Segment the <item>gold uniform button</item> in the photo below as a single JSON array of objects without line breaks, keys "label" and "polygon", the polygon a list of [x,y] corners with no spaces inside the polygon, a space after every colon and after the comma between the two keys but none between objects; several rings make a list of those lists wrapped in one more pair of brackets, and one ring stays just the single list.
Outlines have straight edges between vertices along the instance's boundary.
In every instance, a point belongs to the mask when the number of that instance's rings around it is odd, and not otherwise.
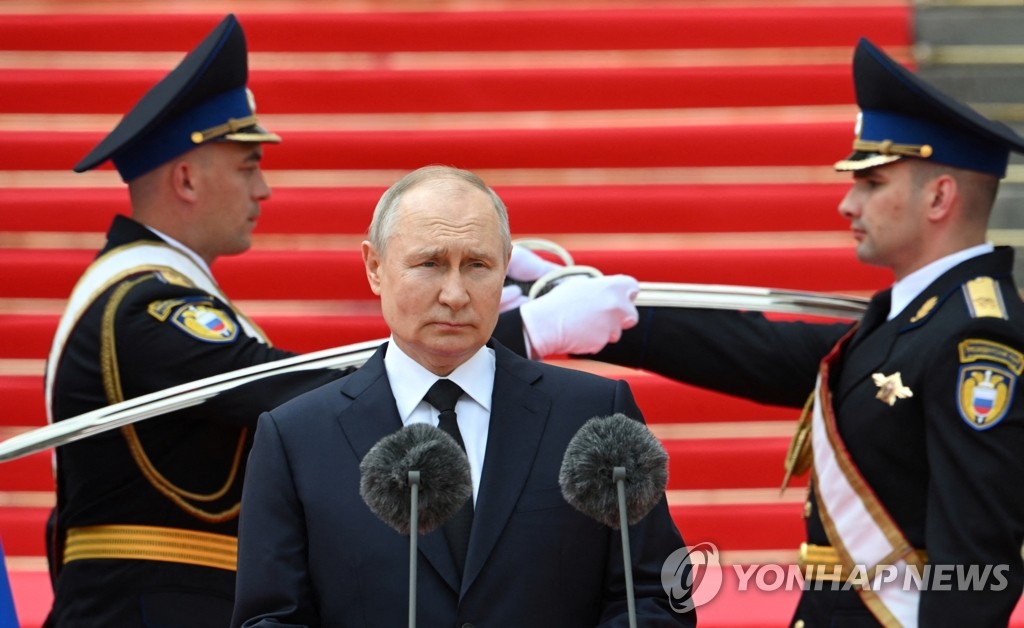
[{"label": "gold uniform button", "polygon": [[805,502],[803,509],[803,518],[807,519],[811,516],[812,510],[812,505],[809,500]]},{"label": "gold uniform button", "polygon": [[806,623],[802,620],[798,620],[793,624],[793,628],[804,628],[805,624]]}]

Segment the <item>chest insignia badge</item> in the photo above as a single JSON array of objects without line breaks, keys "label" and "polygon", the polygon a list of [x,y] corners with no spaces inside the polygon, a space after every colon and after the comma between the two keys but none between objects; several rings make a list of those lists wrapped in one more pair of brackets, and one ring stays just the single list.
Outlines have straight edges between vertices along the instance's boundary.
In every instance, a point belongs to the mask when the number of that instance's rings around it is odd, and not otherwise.
[{"label": "chest insignia badge", "polygon": [[891,375],[886,376],[881,373],[876,373],[872,374],[872,378],[875,384],[879,389],[875,397],[892,407],[898,399],[905,399],[913,396],[912,390],[904,385],[902,381],[900,372],[896,372]]}]

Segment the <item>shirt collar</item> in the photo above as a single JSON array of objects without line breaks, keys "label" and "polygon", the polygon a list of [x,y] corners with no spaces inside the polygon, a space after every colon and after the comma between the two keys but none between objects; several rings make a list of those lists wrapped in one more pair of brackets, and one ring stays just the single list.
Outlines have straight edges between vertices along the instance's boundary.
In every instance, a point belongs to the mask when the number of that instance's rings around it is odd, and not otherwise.
[{"label": "shirt collar", "polygon": [[208,275],[212,277],[212,273],[207,263],[194,251],[179,241],[156,229],[148,225],[144,225],[144,227],[155,234],[167,243],[179,249],[188,256]]},{"label": "shirt collar", "polygon": [[[384,358],[384,364],[400,417],[404,424],[430,388],[439,377],[431,372],[407,355],[395,342],[391,336]],[[456,368],[447,378],[459,385],[465,393],[489,413],[491,408],[495,368],[495,357],[493,349],[484,345],[471,358]]]},{"label": "shirt collar", "polygon": [[965,249],[939,259],[915,271],[895,283],[892,288],[891,306],[887,320],[892,320],[897,316],[933,282],[949,270],[967,260],[994,251],[994,245],[989,242]]}]

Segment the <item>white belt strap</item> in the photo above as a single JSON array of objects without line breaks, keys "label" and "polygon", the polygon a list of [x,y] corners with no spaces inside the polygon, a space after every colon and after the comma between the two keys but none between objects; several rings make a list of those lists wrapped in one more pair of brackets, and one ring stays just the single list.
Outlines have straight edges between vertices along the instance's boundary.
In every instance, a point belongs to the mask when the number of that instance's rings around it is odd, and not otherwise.
[{"label": "white belt strap", "polygon": [[[71,331],[89,306],[108,288],[128,276],[144,272],[172,271],[187,278],[194,286],[229,304],[230,302],[210,275],[183,252],[165,243],[148,241],[129,244],[112,250],[94,261],[87,269],[74,288],[58,326],[47,361],[45,379],[46,405],[48,421],[52,422],[52,393],[57,366]],[[266,339],[260,330],[245,317],[239,314],[239,321],[243,330],[248,336],[265,343]]]},{"label": "white belt strap", "polygon": [[[852,461],[838,431],[828,388],[821,383],[827,380],[827,366],[824,362],[818,377],[812,414],[812,438],[815,492],[822,521],[830,541],[847,568],[863,567],[869,586],[857,590],[865,604],[883,625],[917,627],[920,592],[917,587],[907,586],[905,557],[915,556],[914,551]],[[898,576],[876,587],[875,568],[880,565],[897,569]]]}]

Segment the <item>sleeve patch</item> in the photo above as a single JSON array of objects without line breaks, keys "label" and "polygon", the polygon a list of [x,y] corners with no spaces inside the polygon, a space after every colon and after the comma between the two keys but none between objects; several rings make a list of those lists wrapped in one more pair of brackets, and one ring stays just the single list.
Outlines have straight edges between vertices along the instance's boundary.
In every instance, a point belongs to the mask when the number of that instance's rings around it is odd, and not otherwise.
[{"label": "sleeve patch", "polygon": [[990,317],[1007,319],[1006,310],[998,284],[990,277],[978,277],[963,284],[963,290],[969,311],[972,318],[981,318]]},{"label": "sleeve patch", "polygon": [[975,430],[986,430],[1000,422],[1006,415],[1011,406],[1018,378],[1024,368],[1024,354],[1006,345],[982,339],[966,339],[958,345],[960,362],[957,391],[957,406],[962,419]]},{"label": "sleeve patch", "polygon": [[161,322],[166,322],[174,310],[176,308],[186,302],[185,299],[170,299],[168,300],[155,301],[149,304],[147,310],[149,314]]},{"label": "sleeve patch", "polygon": [[991,365],[968,365],[960,367],[957,404],[961,416],[966,423],[976,430],[985,430],[994,426],[1004,418],[1011,405],[1016,382],[1016,375],[1005,369]]},{"label": "sleeve patch", "polygon": [[211,300],[200,297],[193,298],[164,300],[151,303],[148,308],[150,314],[162,322],[169,322],[187,334],[201,341],[216,343],[230,343],[235,341],[238,335],[238,326],[228,312],[214,305]]},{"label": "sleeve patch", "polygon": [[994,362],[1005,366],[1016,375],[1021,375],[1024,370],[1024,353],[1004,344],[983,339],[966,339],[958,344],[959,359],[961,364],[965,364],[982,361],[989,362]]}]

